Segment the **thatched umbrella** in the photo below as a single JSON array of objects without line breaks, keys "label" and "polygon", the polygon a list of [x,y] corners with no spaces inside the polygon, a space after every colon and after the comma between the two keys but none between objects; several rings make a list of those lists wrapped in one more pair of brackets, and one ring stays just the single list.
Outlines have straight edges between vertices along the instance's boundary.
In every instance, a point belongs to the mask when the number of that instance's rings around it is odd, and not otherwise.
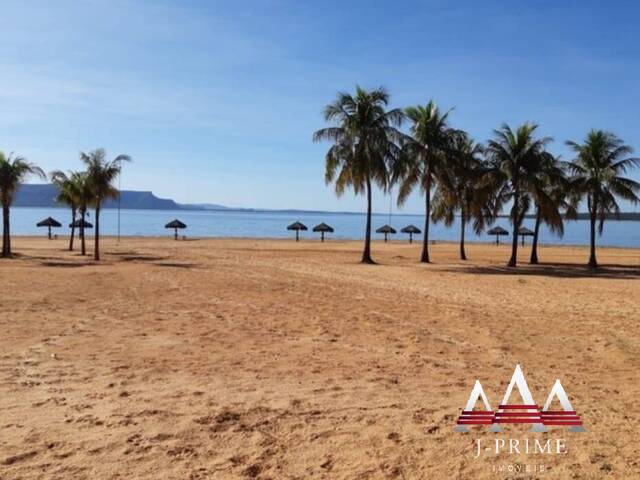
[{"label": "thatched umbrella", "polygon": [[174,219],[174,220],[170,222],[165,225],[165,228],[174,229],[174,239],[177,240],[178,238],[178,229],[186,229],[187,225],[179,220],[178,219]]},{"label": "thatched umbrella", "polygon": [[83,219],[80,218],[69,224],[69,228],[78,228],[82,227],[88,229],[93,228],[93,225],[89,222]]},{"label": "thatched umbrella", "polygon": [[62,226],[62,224],[56,220],[51,217],[49,217],[37,223],[37,227],[48,227],[48,239],[50,240],[52,239],[52,235],[51,228],[58,228]]},{"label": "thatched umbrella", "polygon": [[525,244],[525,236],[534,236],[534,232],[529,229],[525,227],[520,227],[518,230],[518,235],[522,237],[522,246],[526,245]]},{"label": "thatched umbrella", "polygon": [[[80,218],[69,224],[69,228],[78,228],[80,232],[80,233],[81,238],[84,234],[84,230],[87,229],[93,228],[93,225],[89,222],[81,218]],[[83,250],[83,254],[84,256],[84,252]]]},{"label": "thatched umbrella", "polygon": [[408,233],[409,235],[409,242],[411,245],[412,241],[412,235],[415,234],[420,234],[421,230],[415,226],[413,225],[409,225],[401,229],[402,234],[403,233]]},{"label": "thatched umbrella", "polygon": [[383,226],[377,229],[375,233],[380,233],[384,234],[384,239],[385,243],[387,242],[389,233],[390,234],[395,234],[397,233],[395,229],[388,225],[383,225]]},{"label": "thatched umbrella", "polygon": [[497,226],[487,231],[487,234],[496,236],[496,245],[499,245],[499,237],[502,236],[508,236],[508,231],[503,228],[499,226]]},{"label": "thatched umbrella", "polygon": [[299,240],[299,231],[307,231],[308,229],[305,225],[298,221],[295,222],[291,224],[292,225],[287,226],[287,230],[295,230],[296,234],[296,242],[300,241]]},{"label": "thatched umbrella", "polygon": [[325,223],[321,223],[313,227],[313,232],[320,232],[321,234],[321,242],[324,242],[324,237],[325,233],[333,233],[334,229],[330,226]]}]

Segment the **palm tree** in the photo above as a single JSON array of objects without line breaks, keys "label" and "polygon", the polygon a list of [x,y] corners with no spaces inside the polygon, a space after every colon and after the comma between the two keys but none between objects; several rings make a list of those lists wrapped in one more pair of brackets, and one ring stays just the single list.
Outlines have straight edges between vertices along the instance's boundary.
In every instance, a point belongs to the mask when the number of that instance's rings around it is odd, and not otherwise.
[{"label": "palm tree", "polygon": [[612,133],[601,130],[589,130],[583,145],[569,140],[566,144],[576,153],[576,157],[570,164],[570,170],[573,175],[572,180],[577,192],[586,197],[590,223],[590,254],[588,266],[594,270],[598,265],[596,258],[596,222],[599,221],[598,232],[602,234],[607,214],[619,215],[620,209],[616,199],[617,197],[635,204],[639,202],[640,183],[625,177],[621,176],[632,168],[640,166],[640,159],[628,156],[633,153],[633,149]]},{"label": "palm tree", "polygon": [[525,123],[513,131],[507,124],[503,124],[499,129],[494,130],[494,138],[488,142],[486,151],[489,167],[485,180],[493,192],[493,202],[494,216],[508,203],[511,202],[510,217],[513,229],[511,257],[507,265],[514,268],[517,263],[518,237],[518,230],[535,197],[545,210],[553,203],[547,194],[541,186],[542,178],[540,174],[545,153],[545,146],[551,141],[551,137],[534,138],[537,125],[532,123]]},{"label": "palm tree", "polygon": [[315,142],[327,140],[333,143],[325,157],[325,180],[327,184],[335,181],[335,193],[340,197],[349,186],[358,195],[364,193],[367,199],[367,210],[365,232],[365,241],[362,263],[373,264],[370,247],[371,239],[372,189],[375,183],[385,192],[390,184],[390,172],[399,152],[398,142],[402,135],[397,128],[402,124],[403,114],[400,109],[386,110],[390,96],[384,88],[367,91],[356,85],[355,95],[340,92],[335,101],[324,108],[324,120],[335,125],[316,131],[312,137]]},{"label": "palm tree", "polygon": [[99,229],[100,211],[104,200],[110,198],[118,198],[119,192],[113,183],[120,173],[122,161],[132,161],[128,155],[120,155],[110,161],[106,161],[106,154],[105,150],[100,148],[88,153],[81,152],[80,157],[87,167],[87,181],[93,193],[95,210],[95,223],[94,260],[100,261],[99,242]]},{"label": "palm tree", "polygon": [[81,240],[81,255],[86,255],[86,238],[84,225],[88,212],[88,208],[95,206],[95,196],[92,188],[89,182],[87,172],[77,172],[73,175],[72,180],[75,185],[76,193],[77,191],[78,212],[80,216],[79,236]]},{"label": "palm tree", "polygon": [[425,197],[425,222],[421,262],[430,263],[428,243],[429,239],[429,228],[431,212],[431,191],[433,186],[445,172],[447,155],[451,150],[452,139],[456,132],[448,124],[448,116],[450,112],[441,113],[434,101],[429,101],[427,105],[405,108],[405,115],[411,121],[410,136],[403,139],[402,154],[395,170],[395,176],[400,180],[400,186],[397,205],[402,206],[417,185]]},{"label": "palm tree", "polygon": [[473,230],[479,234],[484,228],[486,219],[490,218],[490,211],[487,207],[489,199],[489,192],[481,185],[481,181],[486,172],[483,156],[484,147],[476,142],[465,132],[460,131],[453,137],[452,153],[448,157],[448,162],[433,197],[433,208],[432,219],[436,222],[443,220],[446,226],[451,226],[454,221],[456,212],[460,214],[460,258],[466,261],[465,240],[466,225],[473,220]]},{"label": "palm tree", "polygon": [[538,186],[550,201],[545,203],[545,198],[541,197],[538,192],[534,192],[535,212],[535,223],[530,260],[530,264],[539,264],[537,250],[540,227],[542,223],[546,224],[550,231],[561,237],[564,233],[564,221],[560,211],[564,211],[565,219],[577,219],[577,214],[575,196],[572,190],[572,186],[565,174],[565,165],[560,159],[547,152],[542,153],[540,163]]},{"label": "palm tree", "polygon": [[56,198],[56,202],[66,204],[70,207],[72,216],[72,224],[69,245],[69,251],[73,251],[75,232],[75,224],[77,212],[81,194],[80,189],[80,183],[78,180],[78,172],[69,172],[69,175],[59,170],[50,172],[50,177],[52,182],[58,189],[58,194]]},{"label": "palm tree", "polygon": [[10,207],[13,201],[15,193],[28,176],[33,174],[42,178],[46,178],[43,172],[40,168],[29,162],[23,157],[10,154],[7,158],[4,153],[0,151],[0,202],[2,206],[3,226],[2,257],[10,257],[12,253],[11,248],[10,225]]}]

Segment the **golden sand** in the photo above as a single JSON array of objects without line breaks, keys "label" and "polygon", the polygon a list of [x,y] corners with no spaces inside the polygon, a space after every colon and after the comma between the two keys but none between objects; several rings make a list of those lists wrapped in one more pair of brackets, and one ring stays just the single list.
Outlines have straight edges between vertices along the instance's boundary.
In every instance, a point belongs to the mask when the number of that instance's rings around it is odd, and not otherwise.
[{"label": "golden sand", "polygon": [[[168,239],[104,239],[104,261],[99,264],[64,250],[65,241],[15,237],[13,246],[18,258],[0,261],[0,479],[224,479],[228,478],[327,479],[509,478],[490,469],[499,464],[546,465],[547,471],[534,478],[639,478],[640,360],[640,250],[599,249],[599,262],[610,265],[595,277],[586,270],[587,248],[541,247],[540,261],[560,264],[507,270],[508,246],[468,245],[469,262],[457,261],[457,245],[443,244],[432,246],[433,265],[418,264],[420,245],[374,243],[373,253],[380,266],[360,265],[360,242],[209,239],[176,242]],[[560,378],[588,431],[575,434],[557,428],[546,434],[527,434],[524,426],[507,427],[504,437],[566,439],[568,453],[561,455],[488,455],[474,461],[475,438],[495,438],[482,430],[463,435],[452,430],[476,378],[481,380],[494,408],[499,403],[516,363],[520,362],[537,403],[543,403],[555,378]]]}]

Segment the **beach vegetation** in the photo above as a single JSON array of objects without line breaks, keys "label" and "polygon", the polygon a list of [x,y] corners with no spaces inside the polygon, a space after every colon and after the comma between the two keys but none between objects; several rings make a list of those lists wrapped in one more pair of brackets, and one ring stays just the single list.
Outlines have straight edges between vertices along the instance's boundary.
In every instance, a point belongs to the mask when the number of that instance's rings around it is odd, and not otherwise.
[{"label": "beach vegetation", "polygon": [[44,172],[37,166],[21,156],[11,154],[7,156],[2,152],[0,152],[0,202],[2,209],[3,232],[1,256],[6,258],[12,255],[11,245],[10,222],[10,210],[15,194],[22,183],[24,183],[29,176],[34,175],[42,178],[46,178]]},{"label": "beach vegetation", "polygon": [[100,261],[100,248],[99,244],[100,228],[100,213],[104,200],[110,198],[117,198],[119,194],[119,190],[115,187],[114,183],[120,173],[122,163],[132,161],[128,155],[119,155],[112,160],[107,160],[105,150],[101,148],[88,152],[80,152],[80,160],[85,164],[87,185],[92,195],[95,212],[94,239],[94,260]]},{"label": "beach vegetation", "polygon": [[357,195],[366,195],[366,213],[365,240],[361,263],[374,264],[371,253],[372,196],[374,184],[386,192],[391,184],[391,173],[400,153],[400,142],[403,135],[398,130],[405,116],[401,109],[388,109],[389,95],[384,88],[366,90],[358,86],[354,94],[340,92],[335,100],[324,108],[324,120],[332,125],[316,131],[313,136],[314,142],[327,141],[333,143],[325,155],[325,182],[329,184],[334,183],[336,195],[341,196],[349,187]]},{"label": "beach vegetation", "polygon": [[602,130],[590,130],[582,143],[567,141],[567,145],[575,152],[575,158],[569,165],[574,189],[585,200],[589,216],[590,229],[589,234],[590,249],[588,266],[593,269],[597,268],[598,264],[596,256],[596,229],[601,234],[604,228],[605,220],[608,214],[619,215],[620,209],[617,199],[623,199],[636,206],[640,200],[640,183],[625,176],[631,169],[640,166],[640,158],[632,157],[633,149],[613,133]]}]

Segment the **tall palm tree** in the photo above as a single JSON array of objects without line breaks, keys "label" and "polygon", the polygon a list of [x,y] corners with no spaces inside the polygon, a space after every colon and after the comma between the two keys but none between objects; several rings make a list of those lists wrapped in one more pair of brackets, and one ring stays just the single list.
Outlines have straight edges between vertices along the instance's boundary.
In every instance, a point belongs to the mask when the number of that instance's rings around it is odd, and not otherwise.
[{"label": "tall palm tree", "polygon": [[572,186],[565,174],[565,164],[557,157],[547,152],[543,152],[540,161],[538,188],[552,201],[546,203],[536,190],[533,196],[535,204],[535,221],[530,260],[530,264],[538,264],[538,244],[540,227],[542,223],[546,224],[550,231],[561,237],[564,233],[564,219],[560,211],[564,211],[564,217],[568,219],[577,219],[577,214],[575,196],[572,190]]},{"label": "tall palm tree", "polygon": [[46,178],[43,171],[38,167],[21,156],[15,156],[11,154],[7,157],[4,153],[0,151],[0,202],[2,206],[3,226],[2,257],[10,257],[12,253],[11,248],[10,225],[10,208],[17,190],[29,175],[36,175],[42,178]]},{"label": "tall palm tree", "polygon": [[450,226],[454,221],[456,212],[460,217],[460,257],[463,261],[467,259],[465,248],[465,233],[467,224],[473,220],[473,230],[479,234],[484,228],[485,222],[490,216],[490,211],[487,207],[489,200],[489,191],[482,186],[481,182],[486,172],[483,156],[484,147],[476,142],[465,132],[459,131],[454,137],[451,154],[447,156],[449,159],[433,197],[433,208],[432,219],[436,222],[443,220],[446,226]]},{"label": "tall palm tree", "polygon": [[119,194],[118,189],[114,186],[114,182],[120,173],[122,161],[132,161],[128,155],[120,155],[110,161],[106,160],[106,154],[105,150],[100,148],[87,153],[81,152],[80,157],[85,164],[87,169],[87,181],[93,193],[95,210],[95,221],[94,260],[100,261],[99,240],[100,212],[104,200],[110,198],[117,198]]},{"label": "tall palm tree", "polygon": [[75,225],[78,208],[80,202],[81,192],[79,177],[79,172],[70,172],[67,174],[59,170],[55,170],[50,173],[50,178],[52,182],[58,189],[58,193],[55,202],[67,204],[71,210],[72,217],[71,222],[72,225],[69,243],[69,251],[73,251],[75,232]]},{"label": "tall palm tree", "polygon": [[89,182],[87,172],[83,171],[81,172],[77,172],[72,176],[72,180],[74,183],[77,195],[78,211],[80,218],[79,235],[81,242],[81,255],[86,255],[86,238],[84,225],[86,218],[88,215],[88,209],[95,206],[95,196],[92,188]]},{"label": "tall palm tree", "polygon": [[542,178],[540,172],[545,151],[545,146],[553,139],[549,137],[535,138],[537,125],[532,123],[525,123],[514,131],[507,124],[503,124],[499,129],[494,130],[494,138],[489,141],[486,150],[489,167],[485,180],[494,193],[493,200],[494,216],[507,204],[511,202],[510,217],[513,229],[511,256],[507,265],[514,268],[517,264],[518,232],[524,217],[531,205],[534,195],[541,206],[546,210],[552,203],[551,199],[541,186]]},{"label": "tall palm tree", "polygon": [[389,100],[389,95],[383,87],[367,91],[356,85],[355,95],[340,92],[335,101],[324,108],[324,120],[335,125],[316,131],[313,136],[314,141],[329,141],[333,143],[325,157],[325,180],[327,184],[335,182],[335,192],[340,197],[349,186],[353,189],[356,195],[366,194],[367,202],[367,210],[365,232],[365,242],[362,259],[362,263],[373,264],[370,245],[371,239],[372,188],[374,183],[385,192],[390,184],[390,172],[399,152],[398,142],[402,135],[397,128],[402,124],[403,112],[399,109],[386,110]]},{"label": "tall palm tree", "polygon": [[635,204],[639,202],[640,183],[622,176],[629,170],[640,165],[640,159],[632,157],[633,149],[614,134],[603,130],[590,130],[583,144],[567,141],[567,145],[572,148],[577,157],[570,163],[570,170],[573,175],[573,183],[577,191],[586,198],[590,222],[590,253],[588,267],[595,269],[598,265],[596,257],[596,223],[599,222],[598,229],[600,235],[603,231],[605,219],[608,214],[618,215],[620,211],[617,201],[617,197]]},{"label": "tall palm tree", "polygon": [[448,123],[448,116],[450,111],[442,113],[433,101],[429,101],[426,106],[407,107],[404,113],[411,123],[409,136],[404,139],[402,149],[402,154],[395,170],[395,175],[399,178],[400,186],[398,197],[398,205],[402,206],[417,185],[425,197],[425,221],[421,261],[426,263],[430,262],[429,251],[429,228],[431,213],[431,197],[432,187],[444,173],[446,166],[446,158],[451,149],[452,139],[456,131],[451,128]]}]

